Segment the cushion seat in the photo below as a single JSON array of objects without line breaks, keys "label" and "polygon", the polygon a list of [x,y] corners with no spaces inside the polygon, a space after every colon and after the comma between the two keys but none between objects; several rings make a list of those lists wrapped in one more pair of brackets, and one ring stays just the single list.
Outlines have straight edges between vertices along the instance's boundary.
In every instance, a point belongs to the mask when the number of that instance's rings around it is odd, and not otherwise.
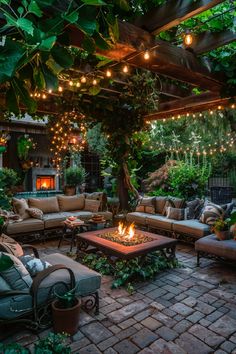
[{"label": "cushion seat", "polygon": [[127,214],[126,219],[128,222],[132,222],[142,225],[146,225],[146,218],[148,214],[144,212],[132,212]]},{"label": "cushion seat", "polygon": [[66,215],[65,217],[64,213],[50,213],[48,214],[44,214],[43,217],[44,225],[45,229],[61,227],[64,220],[66,220]]},{"label": "cushion seat", "polygon": [[178,221],[174,220],[173,223],[173,231],[181,233],[188,234],[197,238],[200,238],[209,234],[210,230],[210,226],[199,222],[200,221],[196,219],[193,219],[189,220],[184,220]]},{"label": "cushion seat", "polygon": [[102,215],[105,219],[106,220],[112,220],[113,216],[111,212],[107,211],[100,211],[96,213],[93,215],[97,214],[95,215]]},{"label": "cushion seat", "polygon": [[[55,253],[41,257],[41,259],[46,261],[53,265],[62,264],[70,268],[74,273],[77,286],[77,295],[84,296],[88,295],[95,292],[100,288],[101,282],[101,275],[85,266],[75,261],[70,258],[58,253]],[[68,278],[69,281],[68,272],[65,270],[60,270],[60,272],[56,272],[52,274],[43,282],[43,286],[45,291],[41,293],[42,301],[47,288],[51,286],[52,282],[56,282],[62,280],[62,281]]]},{"label": "cushion seat", "polygon": [[44,229],[44,221],[42,220],[37,219],[33,218],[29,218],[19,222],[9,223],[7,226],[7,227],[6,231],[8,235],[13,235],[22,233],[26,233],[31,232],[40,231]]},{"label": "cushion seat", "polygon": [[236,243],[234,239],[224,240],[225,241],[220,241],[216,238],[215,234],[211,234],[196,241],[195,246],[195,250],[205,252],[211,254],[231,260],[235,261],[236,259]]},{"label": "cushion seat", "polygon": [[64,212],[63,211],[63,216],[64,214],[65,218],[69,218],[68,217],[73,215],[82,220],[89,220],[92,216],[94,214],[88,211],[76,210],[78,211]]},{"label": "cushion seat", "polygon": [[147,224],[151,227],[156,228],[162,229],[170,231],[172,230],[172,225],[175,220],[169,219],[166,217],[159,215],[157,215],[147,214],[146,219]]}]

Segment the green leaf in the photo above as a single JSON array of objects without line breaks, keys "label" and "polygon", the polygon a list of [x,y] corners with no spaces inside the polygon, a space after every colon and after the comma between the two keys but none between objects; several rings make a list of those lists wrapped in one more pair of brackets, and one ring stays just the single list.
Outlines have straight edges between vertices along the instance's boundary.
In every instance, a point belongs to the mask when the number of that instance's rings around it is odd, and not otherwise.
[{"label": "green leaf", "polygon": [[63,17],[64,19],[71,23],[74,23],[78,21],[78,12],[74,11],[69,14],[64,14]]},{"label": "green leaf", "polygon": [[57,63],[53,58],[51,55],[50,57],[46,62],[47,67],[51,70],[53,74],[57,76],[63,69],[64,71],[64,68]]},{"label": "green leaf", "polygon": [[35,88],[36,87],[40,90],[45,89],[46,85],[45,79],[43,74],[40,68],[39,67],[35,67],[34,69],[33,76],[35,84]]},{"label": "green leaf", "polygon": [[22,57],[24,53],[24,51],[22,47],[15,41],[11,41],[11,40],[7,38],[5,44],[5,46],[1,49],[0,54],[0,82],[2,83],[6,81],[10,78],[13,77],[17,68],[17,65],[19,61]]},{"label": "green leaf", "polygon": [[110,59],[103,59],[105,60],[101,60],[96,66],[97,68],[101,68],[101,67],[105,66],[111,62],[113,61]]},{"label": "green leaf", "polygon": [[54,59],[61,67],[65,68],[69,68],[73,65],[74,59],[72,55],[68,52],[68,50],[63,47],[59,46],[54,46],[51,52],[51,54]]},{"label": "green leaf", "polygon": [[24,12],[24,8],[21,6],[17,8],[17,11],[20,15],[21,17]]},{"label": "green leaf", "polygon": [[101,87],[99,86],[93,86],[89,88],[89,94],[93,96],[97,95],[101,90]]},{"label": "green leaf", "polygon": [[77,25],[83,32],[89,35],[94,35],[92,34],[96,31],[97,25],[96,20],[90,20],[86,18],[79,18]]},{"label": "green leaf", "polygon": [[100,49],[104,50],[108,50],[111,46],[109,42],[109,40],[104,39],[102,35],[100,33],[96,32],[94,35],[94,37],[96,44]]},{"label": "green leaf", "polygon": [[108,5],[102,0],[80,0],[87,5],[92,5],[97,6]]},{"label": "green leaf", "polygon": [[14,263],[12,259],[7,255],[6,255],[3,253],[1,253],[0,260],[0,271],[4,271],[10,268],[11,268]]},{"label": "green leaf", "polygon": [[47,51],[51,49],[55,43],[57,37],[56,36],[52,36],[46,39],[43,39],[39,47],[39,49]]},{"label": "green leaf", "polygon": [[85,37],[82,43],[82,47],[89,53],[94,53],[96,48],[95,45],[95,41],[93,40],[94,39],[88,36],[85,36]]},{"label": "green leaf", "polygon": [[129,11],[131,9],[128,2],[125,0],[115,0],[114,3],[121,8],[121,9],[125,11]]},{"label": "green leaf", "polygon": [[33,36],[34,27],[32,22],[29,20],[25,18],[18,18],[16,22],[17,27],[18,27],[25,32]]},{"label": "green leaf", "polygon": [[17,96],[19,96],[21,102],[27,107],[28,113],[30,113],[31,114],[36,112],[37,108],[37,104],[35,100],[30,96],[30,93],[28,87],[26,87],[22,81],[16,78],[14,78],[14,88]]},{"label": "green leaf", "polygon": [[6,103],[8,111],[13,113],[17,115],[19,114],[19,105],[17,97],[15,91],[11,85],[10,87],[6,93]]},{"label": "green leaf", "polygon": [[31,0],[30,5],[29,3],[28,10],[29,12],[34,14],[38,17],[42,17],[43,14],[41,10],[35,0]]},{"label": "green leaf", "polygon": [[57,75],[56,75],[44,64],[42,64],[42,70],[46,84],[47,91],[49,89],[56,90],[58,87],[58,80]]},{"label": "green leaf", "polygon": [[5,5],[10,4],[11,0],[0,0],[0,4],[7,4]]}]

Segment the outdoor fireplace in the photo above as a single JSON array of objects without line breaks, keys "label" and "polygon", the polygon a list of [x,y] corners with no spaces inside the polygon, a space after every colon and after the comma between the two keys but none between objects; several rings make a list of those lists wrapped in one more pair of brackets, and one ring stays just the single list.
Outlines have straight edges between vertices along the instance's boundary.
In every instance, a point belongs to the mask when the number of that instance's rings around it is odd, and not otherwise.
[{"label": "outdoor fireplace", "polygon": [[44,190],[55,190],[55,176],[53,175],[39,175],[41,176],[36,176],[36,189],[37,191]]}]

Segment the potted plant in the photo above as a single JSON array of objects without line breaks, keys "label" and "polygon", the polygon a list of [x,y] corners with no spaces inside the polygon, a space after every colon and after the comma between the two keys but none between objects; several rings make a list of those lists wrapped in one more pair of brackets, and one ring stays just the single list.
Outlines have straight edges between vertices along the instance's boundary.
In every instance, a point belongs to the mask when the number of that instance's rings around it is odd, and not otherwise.
[{"label": "potted plant", "polygon": [[75,334],[78,330],[79,316],[81,304],[81,300],[77,297],[76,297],[75,293],[76,287],[62,295],[55,292],[56,298],[52,303],[52,308],[53,328],[56,333],[67,333],[71,335]]},{"label": "potted plant", "polygon": [[231,227],[234,227],[236,223],[236,212],[233,212],[230,216],[230,217],[224,220],[223,218],[218,218],[214,223],[212,229],[216,236],[219,240],[226,240],[230,238],[230,234],[232,230],[231,231]]},{"label": "potted plant", "polygon": [[35,354],[44,354],[48,353],[61,354],[70,354],[72,349],[68,346],[67,341],[67,336],[64,334],[59,334],[49,333],[46,337],[39,340],[35,345]]},{"label": "potted plant", "polygon": [[67,168],[64,173],[65,181],[65,186],[64,191],[65,195],[72,195],[76,194],[77,187],[84,183],[86,178],[87,174],[84,168],[80,165],[81,166],[75,166]]}]

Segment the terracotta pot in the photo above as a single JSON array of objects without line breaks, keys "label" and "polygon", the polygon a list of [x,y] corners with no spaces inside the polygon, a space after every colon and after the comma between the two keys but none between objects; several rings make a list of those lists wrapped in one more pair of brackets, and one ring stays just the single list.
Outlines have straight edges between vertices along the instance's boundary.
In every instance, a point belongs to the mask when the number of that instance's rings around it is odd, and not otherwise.
[{"label": "terracotta pot", "polygon": [[218,239],[219,240],[226,240],[230,238],[230,230],[225,230],[227,231],[215,231],[216,236]]},{"label": "terracotta pot", "polygon": [[59,301],[57,300],[53,301],[52,304],[52,308],[53,326],[54,332],[59,333],[63,333],[61,332],[67,333],[70,335],[74,335],[78,330],[79,318],[81,303],[80,299],[76,299],[77,301],[76,305],[70,308],[60,308],[58,307]]},{"label": "terracotta pot", "polygon": [[76,194],[76,187],[72,186],[65,186],[64,189],[64,194],[67,196],[72,196]]}]

